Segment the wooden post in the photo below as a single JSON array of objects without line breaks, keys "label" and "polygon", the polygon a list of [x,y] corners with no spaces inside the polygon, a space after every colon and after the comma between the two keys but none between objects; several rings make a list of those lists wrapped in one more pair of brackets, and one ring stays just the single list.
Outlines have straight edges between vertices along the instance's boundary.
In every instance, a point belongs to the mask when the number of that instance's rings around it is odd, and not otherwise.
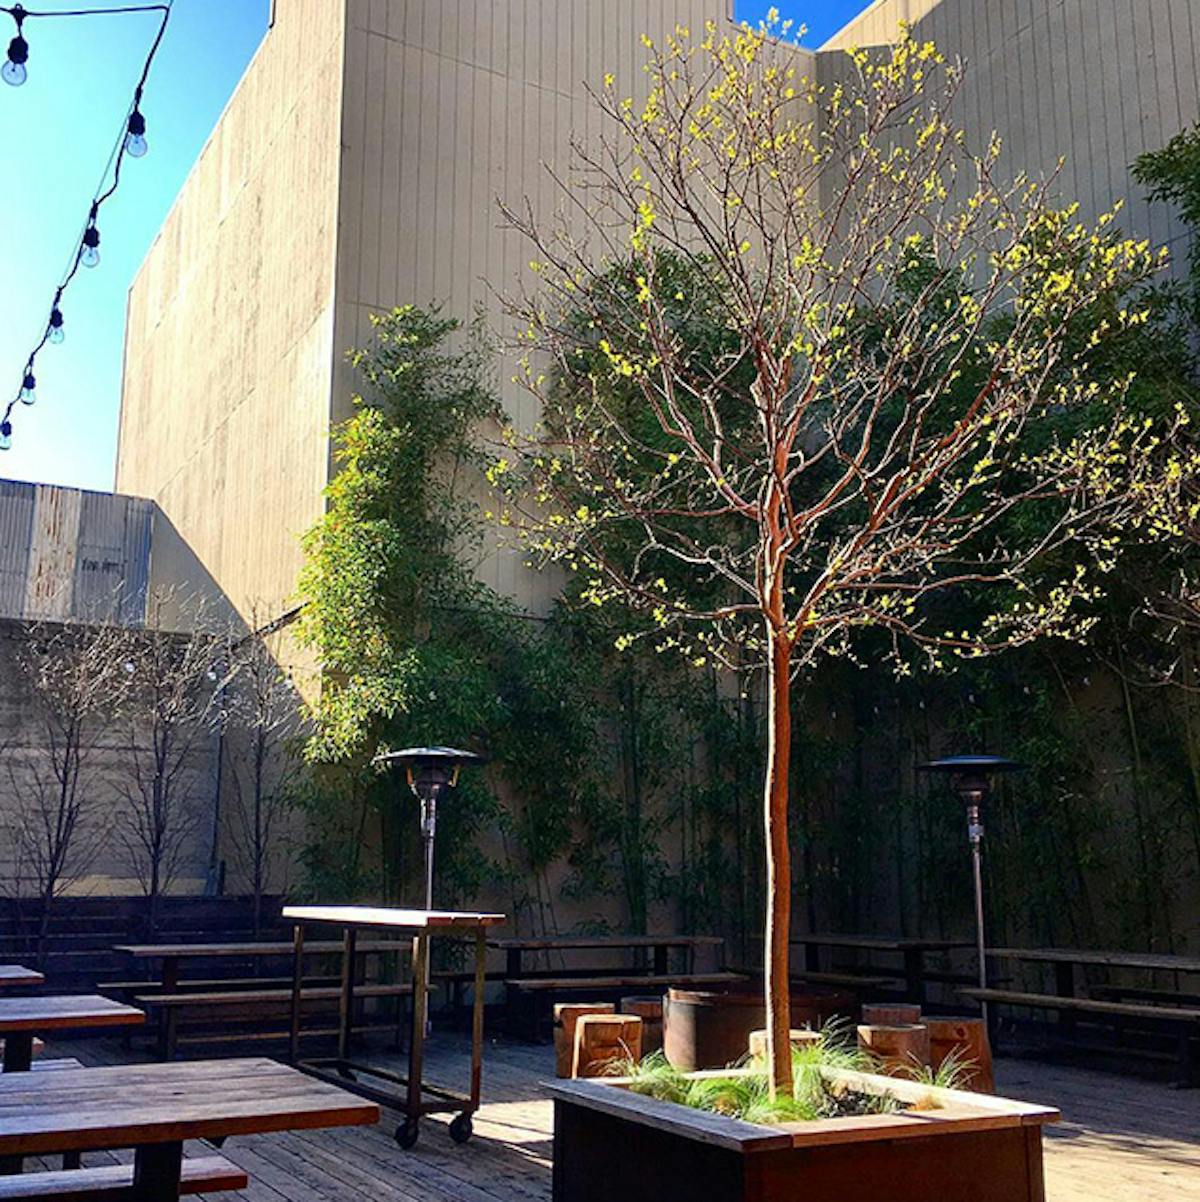
[{"label": "wooden post", "polygon": [[967,1017],[928,1017],[922,1020],[929,1032],[930,1054],[929,1064],[935,1071],[953,1054],[963,1066],[965,1081],[958,1087],[977,1092],[993,1093],[995,1087],[994,1082],[991,1050],[985,1023],[981,1018]]},{"label": "wooden post", "polygon": [[922,1021],[920,1006],[908,1004],[878,1004],[864,1003],[861,1008],[862,1022],[867,1025],[899,1026],[917,1024]]},{"label": "wooden post", "polygon": [[605,1076],[614,1064],[627,1060],[637,1062],[641,1057],[641,1019],[634,1015],[581,1015],[576,1024],[572,1068],[572,1078]]},{"label": "wooden post", "polygon": [[642,1056],[663,1050],[663,997],[659,996],[629,996],[621,999],[619,1013],[639,1016],[642,1020]]},{"label": "wooden post", "polygon": [[892,1025],[861,1024],[857,1029],[859,1049],[879,1061],[879,1071],[887,1075],[898,1076],[914,1076],[918,1069],[928,1066],[930,1055],[929,1030],[922,1024]]},{"label": "wooden post", "polygon": [[556,1003],[553,1008],[554,1020],[554,1036],[556,1067],[556,1075],[561,1078],[569,1078],[572,1074],[575,1041],[576,1023],[582,1016],[591,1014],[614,1015],[616,1007],[613,1003],[603,1002],[601,1003]]}]

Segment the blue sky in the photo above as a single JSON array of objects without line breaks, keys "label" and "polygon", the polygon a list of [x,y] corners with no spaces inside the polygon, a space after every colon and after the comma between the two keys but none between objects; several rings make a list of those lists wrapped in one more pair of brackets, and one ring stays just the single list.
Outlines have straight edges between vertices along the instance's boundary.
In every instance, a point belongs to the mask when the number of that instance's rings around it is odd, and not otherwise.
[{"label": "blue sky", "polygon": [[[207,137],[265,32],[270,0],[175,0],[171,21],[142,102],[151,152],[141,160],[126,160],[119,192],[102,210],[100,266],[79,274],[63,301],[66,342],[43,350],[36,365],[38,404],[15,408],[13,449],[0,453],[0,476],[105,490],[113,486],[127,289]],[[24,361],[45,327],[53,292],[71,254],[93,192],[117,136],[159,18],[152,13],[74,18],[26,20],[25,33],[30,45],[28,82],[19,89],[0,85],[0,146],[7,164],[0,242],[5,284],[0,290],[0,406],[18,389]],[[868,0],[775,0],[782,14],[810,26],[809,44],[817,45],[864,7]],[[739,0],[738,17],[756,24],[771,5],[769,0]],[[39,0],[38,11],[81,7],[77,0]],[[10,17],[0,13],[0,54],[14,31]],[[115,0],[88,0],[86,7],[103,7]]]}]

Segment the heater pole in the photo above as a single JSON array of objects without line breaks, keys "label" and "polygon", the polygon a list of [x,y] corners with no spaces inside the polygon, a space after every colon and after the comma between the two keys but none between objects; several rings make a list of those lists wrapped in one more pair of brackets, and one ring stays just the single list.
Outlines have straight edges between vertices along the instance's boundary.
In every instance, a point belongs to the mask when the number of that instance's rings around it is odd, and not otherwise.
[{"label": "heater pole", "polygon": [[[425,909],[430,912],[433,908],[433,883],[434,873],[437,802],[435,796],[422,800],[422,832],[425,856]],[[429,956],[424,956],[423,986],[426,992],[426,1005],[427,1007],[431,978],[431,964]],[[432,1023],[426,1008],[425,1032],[427,1037],[432,1033]]]},{"label": "heater pole", "polygon": [[[967,807],[968,837],[972,853],[979,985],[981,989],[987,989],[986,945],[982,875],[982,844],[984,831],[979,803],[969,802]],[[988,1003],[981,999],[981,1010],[986,1030],[988,1020]]]}]

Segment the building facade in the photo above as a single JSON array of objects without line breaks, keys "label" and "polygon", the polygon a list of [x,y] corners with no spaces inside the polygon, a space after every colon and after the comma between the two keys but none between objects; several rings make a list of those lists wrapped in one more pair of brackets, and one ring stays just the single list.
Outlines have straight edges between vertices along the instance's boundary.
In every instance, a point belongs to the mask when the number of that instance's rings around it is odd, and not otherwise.
[{"label": "building facade", "polygon": [[[501,225],[496,201],[529,202],[547,217],[563,202],[545,167],[566,162],[572,137],[587,142],[598,130],[585,88],[610,71],[637,90],[645,33],[659,40],[676,25],[730,20],[729,0],[278,0],[270,30],[183,189],[131,289],[117,475],[117,489],[155,499],[195,561],[242,614],[281,614],[292,604],[301,561],[300,536],[320,515],[331,468],[330,427],[348,414],[355,383],[344,355],[369,340],[369,315],[402,303],[438,304],[465,320],[479,308],[497,317],[497,299],[527,265],[527,248]],[[1012,169],[1058,176],[1063,196],[1079,200],[1085,221],[1123,201],[1125,227],[1159,245],[1178,246],[1183,229],[1162,206],[1151,206],[1130,177],[1129,164],[1199,118],[1200,11],[1188,0],[880,0],[814,54],[801,51],[802,67],[829,81],[842,67],[846,47],[886,44],[902,19],[969,67],[960,115],[981,144],[997,129]],[[500,550],[481,569],[487,583],[536,613],[547,605],[549,584]],[[504,403],[517,420],[529,418],[527,397],[504,383]]]}]

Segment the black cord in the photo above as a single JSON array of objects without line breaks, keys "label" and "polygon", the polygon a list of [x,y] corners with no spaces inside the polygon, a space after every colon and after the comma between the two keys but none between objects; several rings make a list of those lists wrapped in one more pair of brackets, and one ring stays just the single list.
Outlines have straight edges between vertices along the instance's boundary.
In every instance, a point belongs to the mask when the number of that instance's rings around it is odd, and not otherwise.
[{"label": "black cord", "polygon": [[[0,11],[9,15],[20,25],[25,19],[40,18],[101,16],[153,12],[160,12],[162,17],[158,30],[146,57],[134,94],[132,103],[125,115],[116,145],[91,201],[83,234],[77,240],[71,265],[55,290],[51,313],[58,309],[66,289],[78,273],[86,245],[84,240],[88,230],[96,228],[100,209],[116,192],[120,183],[121,169],[126,152],[126,138],[129,118],[139,106],[155,58],[165,36],[174,0],[163,3],[55,11],[29,11],[20,6],[0,5]],[[27,378],[32,376],[37,356],[49,340],[53,326],[49,319],[41,338],[28,357],[21,374],[21,387],[7,405],[0,423],[11,431],[11,417]],[[112,184],[103,189],[111,167]]]}]

